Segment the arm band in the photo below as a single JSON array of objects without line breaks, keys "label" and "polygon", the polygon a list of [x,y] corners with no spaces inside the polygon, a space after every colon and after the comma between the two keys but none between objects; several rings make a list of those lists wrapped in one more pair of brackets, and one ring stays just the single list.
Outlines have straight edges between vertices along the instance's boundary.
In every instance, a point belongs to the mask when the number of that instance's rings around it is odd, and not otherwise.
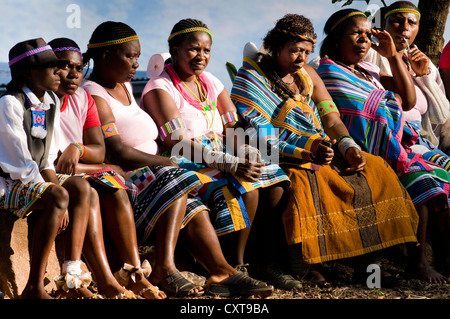
[{"label": "arm band", "polygon": [[159,128],[159,134],[162,141],[164,141],[167,136],[177,130],[186,128],[181,118],[176,118],[167,122]]},{"label": "arm band", "polygon": [[221,115],[221,117],[223,125],[234,122],[238,122],[239,121],[239,117],[237,112],[231,111],[226,113],[225,113]]},{"label": "arm band", "polygon": [[335,113],[340,114],[336,105],[333,101],[329,101],[327,100],[319,103],[316,106],[318,110],[318,112],[321,117],[329,113]]},{"label": "arm band", "polygon": [[340,139],[340,140],[337,145],[339,150],[339,151],[343,157],[345,157],[347,150],[352,147],[356,147],[357,148],[361,151],[361,147],[350,137],[346,136],[344,138]]},{"label": "arm band", "polygon": [[119,134],[116,128],[115,123],[109,123],[102,126],[101,127],[102,132],[104,139],[106,139],[108,138]]},{"label": "arm band", "polygon": [[76,143],[75,142],[71,143],[71,144],[77,147],[80,153],[79,159],[83,159],[86,154],[86,150],[84,145],[80,143]]}]

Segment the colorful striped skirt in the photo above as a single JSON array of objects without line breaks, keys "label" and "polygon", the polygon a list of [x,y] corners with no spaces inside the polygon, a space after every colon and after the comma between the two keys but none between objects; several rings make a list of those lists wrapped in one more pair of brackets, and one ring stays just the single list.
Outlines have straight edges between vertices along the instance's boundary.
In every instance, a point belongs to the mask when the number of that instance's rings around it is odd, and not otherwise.
[{"label": "colorful striped skirt", "polygon": [[[134,213],[137,236],[139,243],[143,243],[149,236],[160,216],[177,200],[199,186],[212,181],[208,176],[181,168],[161,166],[154,166],[150,167],[145,167],[131,171],[126,172],[128,177],[128,181],[133,183],[137,189],[137,200],[134,206]],[[183,226],[197,213],[203,210],[207,209],[207,207],[189,199],[183,225]]]},{"label": "colorful striped skirt", "polygon": [[[24,218],[32,213],[31,207],[44,193],[49,186],[54,184],[49,182],[32,182],[25,184],[19,181],[6,179],[7,188],[3,197],[0,198],[0,209],[8,210],[9,211],[19,218]],[[70,177],[69,175],[57,174],[58,179],[61,185]]]},{"label": "colorful striped skirt", "polygon": [[218,235],[223,235],[232,232],[244,229],[250,226],[250,220],[243,199],[243,195],[259,188],[265,188],[280,183],[289,184],[289,179],[280,166],[272,164],[263,167],[262,177],[256,182],[249,182],[240,177],[198,164],[192,162],[184,158],[180,158],[178,163],[180,167],[200,173],[211,177],[213,181],[196,188],[190,194],[190,198],[199,202],[209,208],[211,221]]},{"label": "colorful striped skirt", "polygon": [[433,170],[425,170],[420,163],[413,163],[409,169],[409,173],[398,175],[401,182],[407,190],[415,206],[418,207],[426,203],[431,200],[434,200],[433,207],[437,212],[450,207],[449,195],[450,187],[450,176],[449,172],[437,164],[429,163],[428,164]]},{"label": "colorful striped skirt", "polygon": [[347,173],[344,169],[340,155],[336,155],[331,165],[321,166],[318,171],[311,171],[292,166],[283,166],[291,181],[290,193],[287,206],[283,214],[283,220],[287,243],[291,245],[301,243],[302,247],[302,260],[308,263],[318,263],[361,255],[402,243],[417,241],[416,236],[418,217],[415,207],[409,195],[390,166],[380,157],[364,153],[367,165],[362,172],[354,173]]}]

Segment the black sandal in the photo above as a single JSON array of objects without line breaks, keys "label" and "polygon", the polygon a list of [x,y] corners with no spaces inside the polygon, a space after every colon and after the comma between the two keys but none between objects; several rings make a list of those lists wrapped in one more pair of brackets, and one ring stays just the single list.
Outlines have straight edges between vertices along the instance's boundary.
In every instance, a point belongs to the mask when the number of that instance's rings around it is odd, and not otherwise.
[{"label": "black sandal", "polygon": [[246,275],[242,272],[239,272],[229,277],[220,284],[211,284],[207,286],[207,294],[223,297],[243,296],[247,297],[252,296],[257,296],[263,298],[270,296],[274,290],[273,286],[261,281],[252,278]]},{"label": "black sandal", "polygon": [[158,288],[168,293],[176,296],[189,297],[197,297],[203,295],[205,291],[201,291],[196,293],[190,293],[190,291],[197,288],[201,288],[200,286],[196,285],[188,280],[181,274],[177,272],[168,276],[162,280],[157,284]]}]

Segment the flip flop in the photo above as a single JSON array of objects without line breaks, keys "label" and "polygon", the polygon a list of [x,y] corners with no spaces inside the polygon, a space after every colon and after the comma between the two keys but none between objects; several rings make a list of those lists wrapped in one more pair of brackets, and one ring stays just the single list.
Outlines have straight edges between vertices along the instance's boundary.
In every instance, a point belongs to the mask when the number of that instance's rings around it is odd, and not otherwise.
[{"label": "flip flop", "polygon": [[168,293],[176,296],[191,297],[197,297],[203,295],[205,291],[201,291],[196,293],[190,293],[191,290],[201,287],[201,286],[196,285],[188,280],[181,274],[177,272],[168,276],[159,282],[157,285],[160,289]]},{"label": "flip flop", "polygon": [[252,296],[257,296],[263,298],[270,296],[274,292],[274,287],[263,282],[252,278],[248,276],[241,272],[238,272],[225,280],[219,284],[211,284],[207,286],[207,294],[223,297],[243,296],[247,297]]}]

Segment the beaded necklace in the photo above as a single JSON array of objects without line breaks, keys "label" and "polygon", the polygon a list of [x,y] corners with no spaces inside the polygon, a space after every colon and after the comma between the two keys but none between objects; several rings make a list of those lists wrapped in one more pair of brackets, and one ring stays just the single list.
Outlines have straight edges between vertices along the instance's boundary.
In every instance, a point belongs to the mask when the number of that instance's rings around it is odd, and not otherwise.
[{"label": "beaded necklace", "polygon": [[[210,141],[211,145],[215,151],[221,148],[219,140],[215,132],[214,125],[215,116],[216,112],[216,102],[210,102],[205,95],[196,77],[195,78],[195,82],[203,100],[202,100],[188,87],[184,81],[181,81],[183,84],[189,91],[198,101],[203,107],[201,111],[205,118],[209,126],[212,133],[212,141]],[[207,111],[212,111],[211,119],[208,117]]]}]

